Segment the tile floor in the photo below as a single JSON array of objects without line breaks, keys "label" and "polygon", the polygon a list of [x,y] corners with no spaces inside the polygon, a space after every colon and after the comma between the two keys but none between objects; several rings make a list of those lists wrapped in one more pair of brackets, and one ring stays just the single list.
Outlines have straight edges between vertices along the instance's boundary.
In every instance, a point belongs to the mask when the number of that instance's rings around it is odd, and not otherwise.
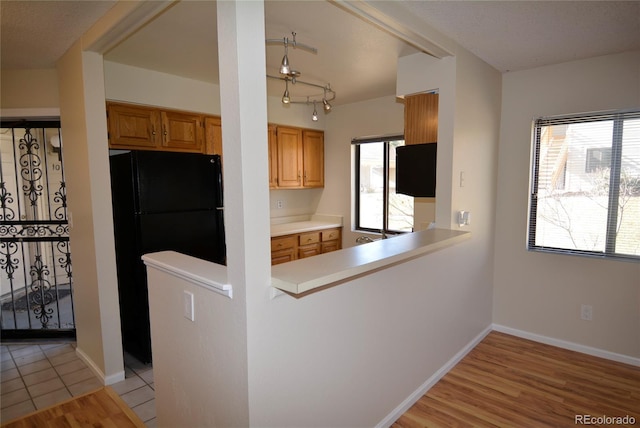
[{"label": "tile floor", "polygon": [[[1,346],[1,413],[0,422],[4,423],[12,419],[96,389],[102,386],[101,382],[76,354],[75,343],[28,344],[3,344]],[[152,365],[145,365],[125,354],[125,380],[111,386],[144,422],[147,427],[156,427],[153,373]]]}]

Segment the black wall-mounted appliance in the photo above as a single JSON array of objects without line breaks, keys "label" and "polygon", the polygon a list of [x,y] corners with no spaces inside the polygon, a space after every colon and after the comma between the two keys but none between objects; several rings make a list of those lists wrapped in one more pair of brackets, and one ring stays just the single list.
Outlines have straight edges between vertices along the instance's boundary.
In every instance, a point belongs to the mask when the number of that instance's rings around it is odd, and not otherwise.
[{"label": "black wall-mounted appliance", "polygon": [[146,267],[141,259],[142,255],[153,252],[171,250],[220,264],[225,264],[226,247],[224,230],[221,164],[220,156],[191,153],[144,151],[131,151],[110,155],[110,164],[116,256],[123,349],[144,363],[151,362],[151,347]]},{"label": "black wall-mounted appliance", "polygon": [[416,197],[435,197],[436,186],[437,144],[437,143],[429,143],[400,146],[396,148],[396,192]]}]

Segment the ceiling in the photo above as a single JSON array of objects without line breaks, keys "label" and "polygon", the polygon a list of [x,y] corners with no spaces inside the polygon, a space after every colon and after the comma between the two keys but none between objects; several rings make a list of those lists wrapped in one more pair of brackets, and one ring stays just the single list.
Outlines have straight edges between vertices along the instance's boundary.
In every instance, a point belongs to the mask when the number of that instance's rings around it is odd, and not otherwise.
[{"label": "ceiling", "polygon": [[[419,31],[424,22],[452,39],[502,72],[513,71],[640,48],[640,1],[403,1],[392,3],[395,10],[411,16]],[[302,72],[300,80],[323,84],[328,83],[337,92],[336,105],[395,94],[396,58],[419,51],[414,47],[327,1],[269,1],[265,3],[266,39],[292,38],[291,32],[296,31],[296,41],[319,49],[317,54],[289,47],[289,57],[292,67]],[[182,1],[154,20],[105,55],[107,60],[210,82],[218,82],[215,6],[214,1]],[[29,1],[1,0],[0,4],[1,26],[0,60],[2,69],[52,68],[57,60],[75,40],[116,2],[110,1]],[[266,50],[268,74],[276,74],[284,52],[281,45],[267,45]],[[269,79],[269,94],[282,95],[282,83]]]}]

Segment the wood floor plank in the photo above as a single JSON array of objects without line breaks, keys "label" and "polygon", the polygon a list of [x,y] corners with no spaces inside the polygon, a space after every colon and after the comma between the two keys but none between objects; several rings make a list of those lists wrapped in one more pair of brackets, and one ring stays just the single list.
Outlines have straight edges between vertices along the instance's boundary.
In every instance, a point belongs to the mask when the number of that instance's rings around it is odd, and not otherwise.
[{"label": "wood floor plank", "polygon": [[116,428],[141,428],[145,426],[138,416],[125,403],[111,387],[105,387],[81,396],[76,397],[59,404],[35,412],[20,418],[1,424],[2,428],[78,428],[93,427]]},{"label": "wood floor plank", "polygon": [[640,425],[640,368],[496,332],[492,332],[471,351],[417,402],[394,423],[395,428],[472,426],[477,427],[532,427],[547,426],[554,427],[575,426],[576,415],[620,417],[629,416],[635,419],[636,426]]}]

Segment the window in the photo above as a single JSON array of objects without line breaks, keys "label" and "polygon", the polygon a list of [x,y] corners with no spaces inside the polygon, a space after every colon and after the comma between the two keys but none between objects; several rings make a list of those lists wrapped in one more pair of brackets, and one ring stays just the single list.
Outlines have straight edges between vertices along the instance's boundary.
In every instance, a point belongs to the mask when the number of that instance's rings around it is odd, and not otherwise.
[{"label": "window", "polygon": [[401,134],[397,136],[356,139],[352,142],[355,146],[355,169],[356,173],[355,188],[355,228],[362,231],[392,233],[409,232],[413,231],[413,197],[395,193],[395,148],[404,145],[404,138]]},{"label": "window", "polygon": [[621,258],[640,259],[640,110],[634,110],[536,119],[534,123],[534,143],[528,243],[528,249],[586,255]]}]

